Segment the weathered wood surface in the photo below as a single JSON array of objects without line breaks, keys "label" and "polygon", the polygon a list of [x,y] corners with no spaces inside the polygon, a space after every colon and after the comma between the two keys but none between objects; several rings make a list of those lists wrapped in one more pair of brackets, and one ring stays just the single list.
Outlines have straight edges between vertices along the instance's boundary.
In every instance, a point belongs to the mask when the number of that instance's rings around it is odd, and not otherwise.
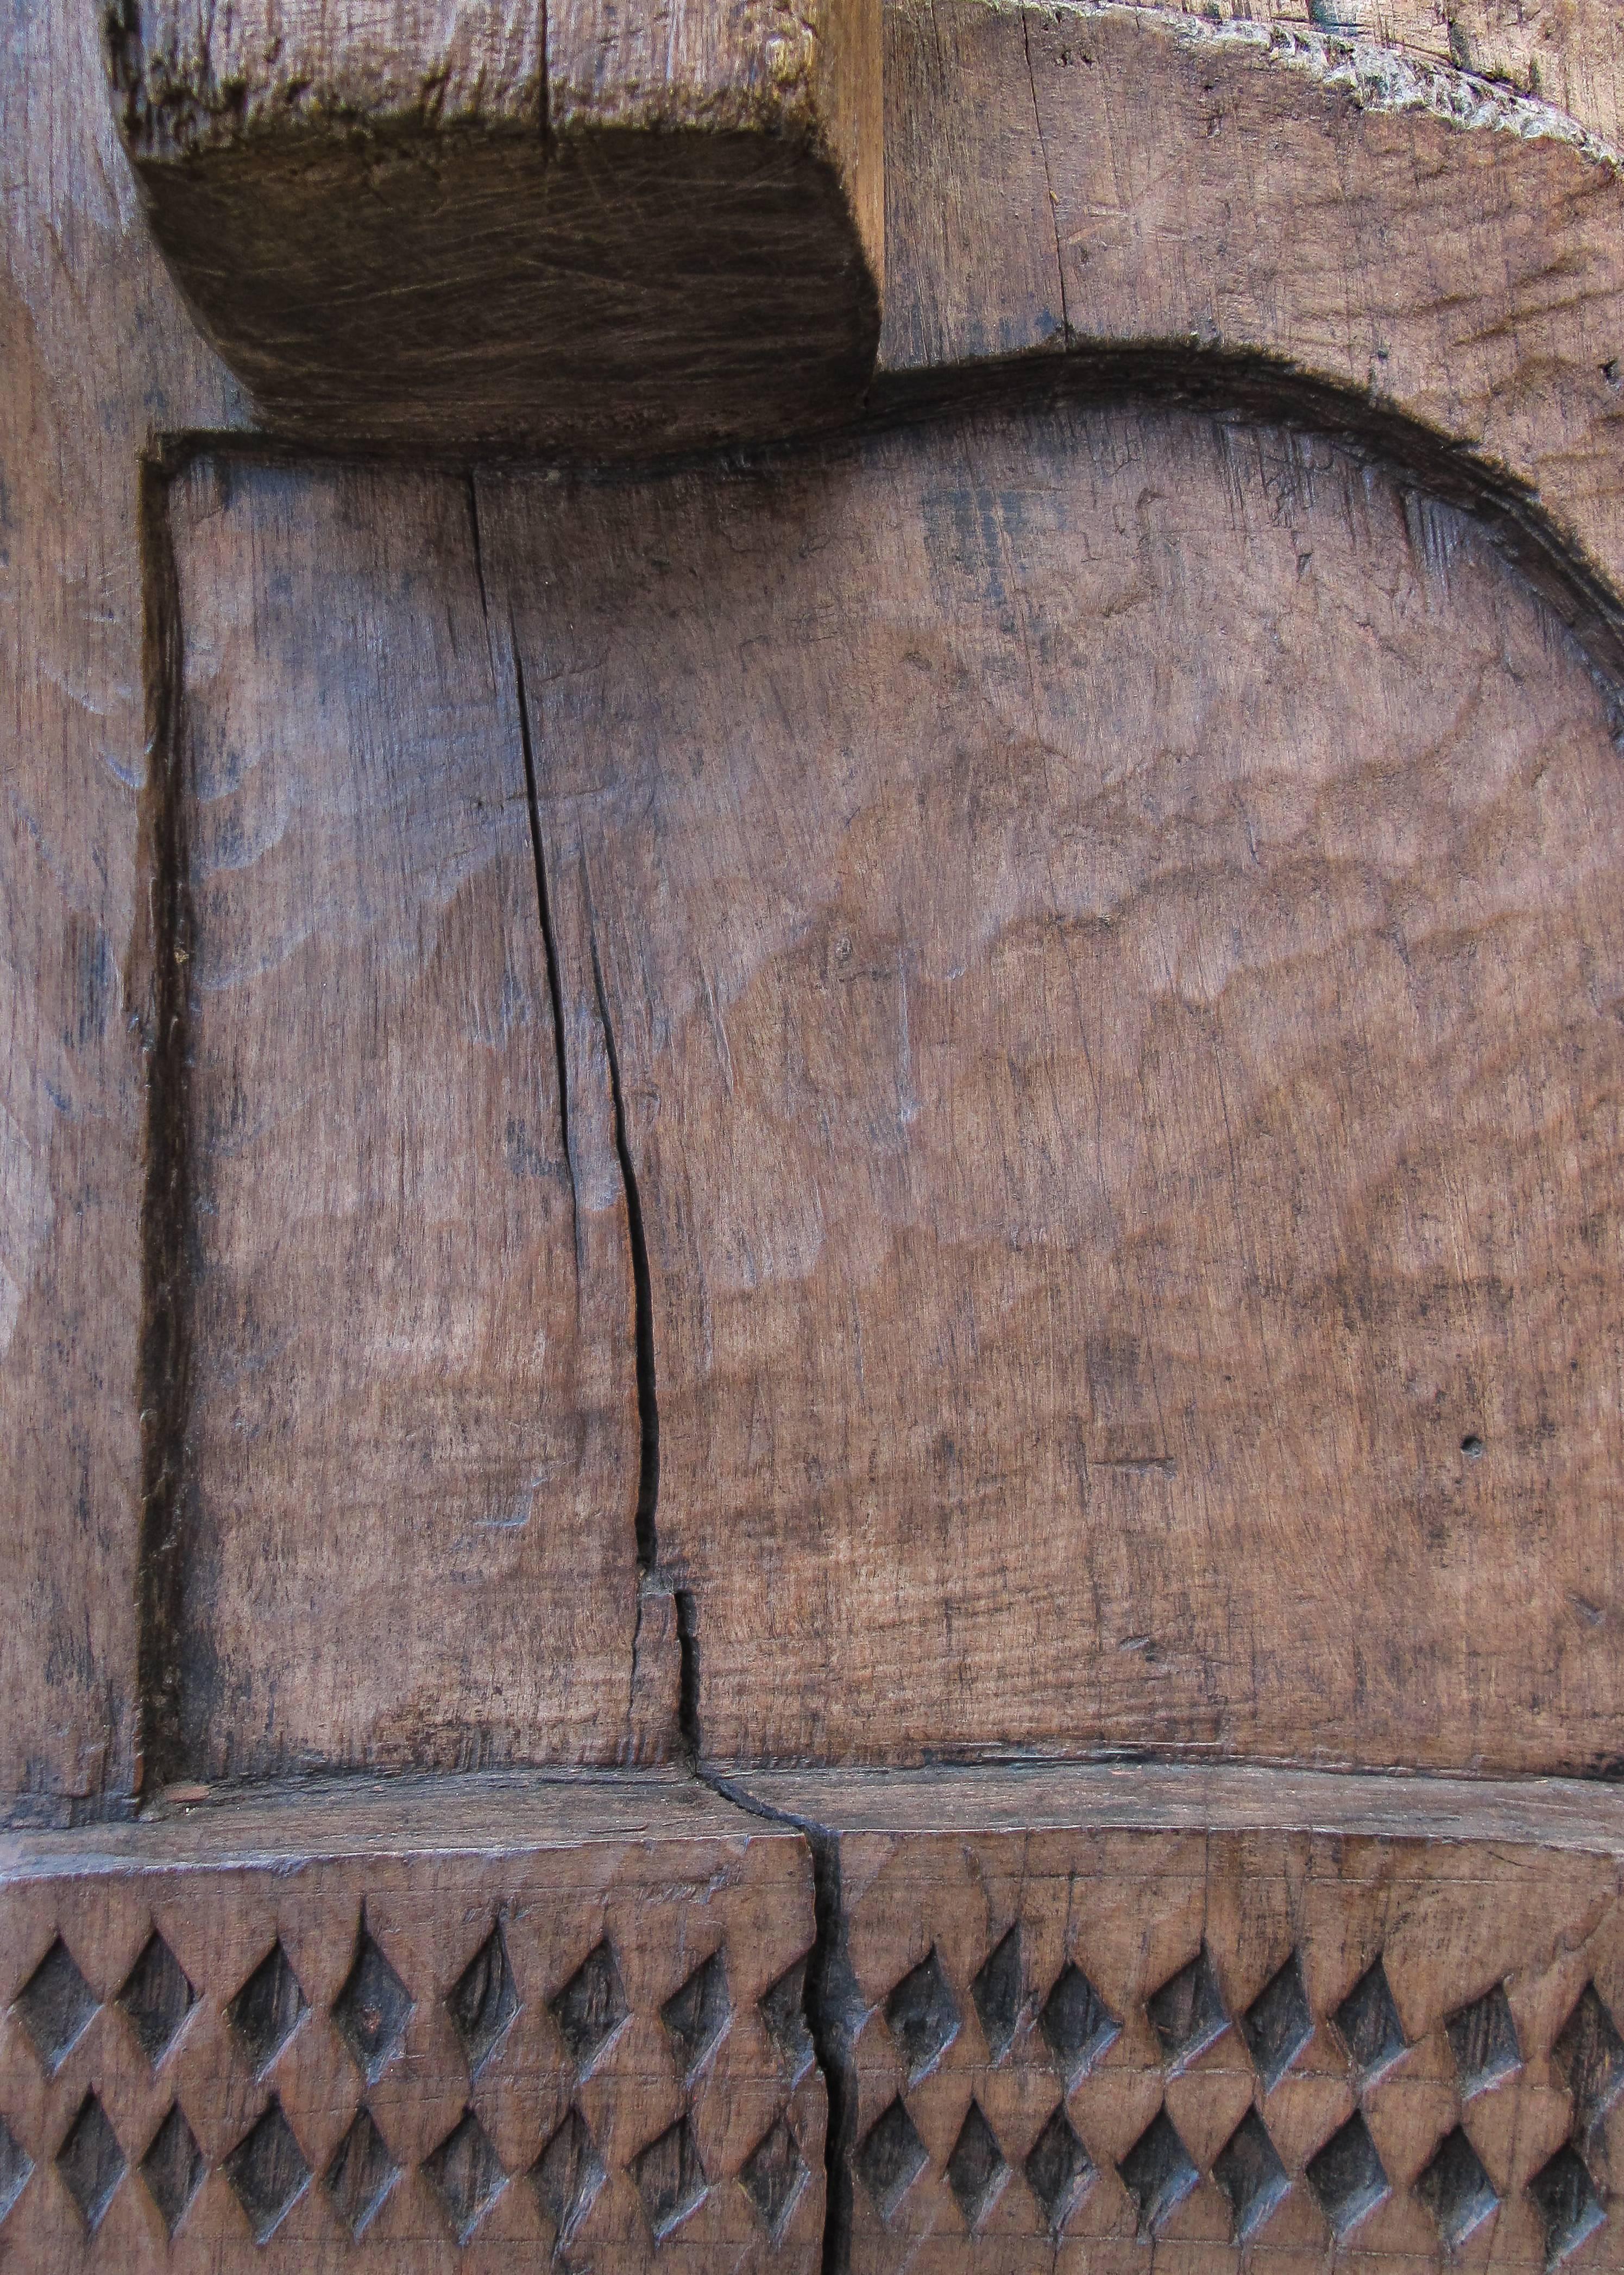
[{"label": "weathered wood surface", "polygon": [[745,1815],[695,1785],[649,1779],[562,1785],[517,1778],[418,1783],[162,1815],[152,1825],[0,1844],[0,2264],[55,2275],[74,2269],[504,2269],[545,2264],[632,2270],[816,2269],[823,2221],[825,2094],[799,2020],[799,1973],[814,1933],[811,1857],[797,1833]]},{"label": "weathered wood surface", "polygon": [[658,1558],[693,1604],[699,1741],[710,1759],[903,1759],[940,1750],[1158,1747],[1337,1763],[1599,1769],[1620,1751],[1618,1184],[1624,795],[1605,704],[1577,651],[1469,525],[1326,445],[1231,422],[1067,408],[962,415],[737,472],[611,483],[480,478],[492,612],[512,612],[532,704],[540,837],[556,903],[589,911],[647,1246],[659,1422]]},{"label": "weathered wood surface", "polygon": [[272,424],[299,435],[420,447],[562,441],[646,450],[853,412],[872,365],[879,320],[883,229],[880,0],[615,6],[587,0],[548,8],[422,0],[393,10],[253,1],[223,12],[179,0],[109,11],[109,55],[121,122],[159,240],[193,304]]},{"label": "weathered wood surface", "polygon": [[580,971],[549,964],[533,842],[520,692],[503,622],[486,615],[469,489],[441,479],[242,469],[226,463],[183,473],[168,501],[179,630],[171,843],[185,869],[170,954],[184,971],[174,1039],[156,1077],[161,1122],[176,1121],[177,1361],[147,1392],[178,1444],[166,1571],[153,1592],[153,1747],[160,1768],[209,1777],[278,1774],[314,1762],[451,1767],[625,1757],[638,1603],[639,1452],[632,1270],[605,1041]]},{"label": "weathered wood surface", "polygon": [[1356,2269],[1616,2267],[1620,2249],[1612,2189],[1624,2127],[1624,1809],[1593,1788],[1134,1768],[1095,1771],[766,1774],[744,1781],[751,1802],[805,1825],[820,1852],[831,1923],[815,1974],[820,2049],[830,2064],[841,2131],[831,2205],[835,2265],[857,2271],[1174,2271]]},{"label": "weathered wood surface", "polygon": [[192,332],[149,243],[102,87],[94,10],[60,4],[7,12],[0,35],[0,130],[6,186],[0,292],[0,1809],[65,1813],[131,1791],[138,1778],[136,1569],[142,1470],[139,1409],[145,1003],[136,857],[144,763],[140,454],[163,428],[227,424],[242,415],[230,382]]},{"label": "weathered wood surface", "polygon": [[1543,554],[1566,556],[1605,588],[1560,603],[1618,653],[1624,587],[1624,399],[1618,344],[1624,336],[1624,185],[1617,151],[1554,106],[1439,63],[1312,27],[1204,19],[1129,7],[1003,10],[973,0],[902,5],[888,12],[888,162],[893,247],[880,368],[895,374],[1003,357],[1071,351],[1083,371],[1240,397],[1247,389],[1334,388],[1342,401],[1316,404],[1316,421],[1393,419],[1460,448],[1458,465],[1434,465],[1430,480],[1475,479],[1544,576]]}]

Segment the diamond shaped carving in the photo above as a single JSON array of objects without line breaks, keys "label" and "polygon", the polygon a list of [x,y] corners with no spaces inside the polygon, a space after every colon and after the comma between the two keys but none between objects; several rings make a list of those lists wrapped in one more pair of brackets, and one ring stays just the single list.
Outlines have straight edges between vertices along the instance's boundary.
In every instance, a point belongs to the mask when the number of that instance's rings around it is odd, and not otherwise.
[{"label": "diamond shaped carving", "polygon": [[99,2100],[92,2092],[86,2096],[56,2158],[57,2165],[89,2233],[95,2233],[126,2170],[126,2160]]},{"label": "diamond shaped carving", "polygon": [[507,2185],[507,2175],[492,2144],[472,2108],[423,2163],[422,2169],[441,2201],[457,2243],[466,2244]]},{"label": "diamond shaped carving", "polygon": [[1213,2165],[1213,2178],[1231,2203],[1235,2241],[1243,2244],[1260,2231],[1291,2189],[1288,2175],[1264,2123],[1255,2110],[1248,2110]]},{"label": "diamond shaped carving", "polygon": [[1344,2240],[1391,2193],[1389,2181],[1362,2112],[1356,2111],[1307,2164],[1306,2177],[1339,2241]]},{"label": "diamond shaped carving", "polygon": [[1484,1996],[1446,2016],[1445,2027],[1457,2073],[1462,2100],[1468,2100],[1497,2084],[1521,2067],[1522,2058],[1514,2022],[1503,1984],[1496,1983]]},{"label": "diamond shaped carving", "polygon": [[777,2241],[808,2178],[808,2168],[793,2134],[782,2114],[746,2159],[739,2173],[740,2181],[772,2240]]},{"label": "diamond shaped carving", "polygon": [[1147,2011],[1159,2039],[1170,2073],[1176,2075],[1229,2029],[1229,2019],[1205,1943],[1196,1955],[1146,2001]]},{"label": "diamond shaped carving", "polygon": [[502,1924],[498,1921],[467,1965],[448,1998],[448,2009],[462,2044],[472,2080],[477,2078],[497,2048],[519,2010],[519,2002],[506,1947]]},{"label": "diamond shaped carving", "polygon": [[49,2075],[54,2075],[87,2029],[101,2003],[88,1985],[60,1936],[57,1937],[18,1996],[14,2007]]},{"label": "diamond shaped carving", "polygon": [[992,2129],[976,2100],[972,2099],[948,2163],[947,2176],[955,2198],[969,2228],[975,2233],[995,2203],[1009,2177],[1009,2168]]},{"label": "diamond shaped carving", "polygon": [[972,2000],[993,2061],[1001,2062],[1008,2056],[1019,2022],[1023,2002],[1023,1974],[1019,1925],[1012,1926],[986,1958],[971,1985]]},{"label": "diamond shaped carving", "polygon": [[1378,1958],[1350,1990],[1333,2016],[1333,2022],[1348,2052],[1359,2089],[1367,2088],[1394,2066],[1407,2050],[1407,2043],[1381,1959]]},{"label": "diamond shaped carving", "polygon": [[896,1984],[885,2000],[885,2018],[906,2064],[910,2082],[917,2082],[933,2067],[959,2033],[961,2024],[958,2008],[933,1946],[927,1956]]},{"label": "diamond shaped carving", "polygon": [[1137,2211],[1140,2234],[1148,2238],[1156,2234],[1198,2182],[1199,2172],[1164,2106],[1119,2164],[1118,2171]]},{"label": "diamond shaped carving", "polygon": [[257,2075],[264,2075],[283,2051],[307,2010],[307,2001],[278,1939],[226,2008],[226,2020],[251,2061]]},{"label": "diamond shaped carving", "polygon": [[141,2177],[172,2238],[206,2177],[207,2161],[178,2102],[172,2104],[140,2163]]},{"label": "diamond shaped carving", "polygon": [[1069,2120],[1063,2103],[1058,2105],[1037,2138],[1025,2160],[1023,2174],[1052,2234],[1058,2239],[1074,2209],[1081,2202],[1096,2175],[1096,2169]]},{"label": "diamond shaped carving", "polygon": [[1085,1973],[1073,1961],[1068,1961],[1050,1991],[1039,2016],[1039,2027],[1069,2089],[1087,2075],[1121,2033],[1121,2022],[1108,2009]]},{"label": "diamond shaped carving", "polygon": [[155,1930],[117,1996],[117,2003],[127,2017],[150,2066],[155,2069],[176,2039],[196,1999],[194,1989],[162,1936]]},{"label": "diamond shaped carving", "polygon": [[274,2097],[256,2124],[224,2160],[223,2170],[248,2220],[255,2242],[267,2243],[308,2186],[311,2172],[278,2100]]},{"label": "diamond shaped carving", "polygon": [[900,2097],[891,2101],[858,2146],[854,2161],[859,2175],[884,2219],[889,2219],[927,2163],[927,2152]]},{"label": "diamond shaped carving", "polygon": [[580,2075],[585,2076],[601,2057],[627,2019],[629,2012],[619,1970],[608,1940],[599,1943],[548,2005]]},{"label": "diamond shaped carving", "polygon": [[361,2107],[332,2158],[323,2176],[323,2186],[353,2238],[359,2242],[384,2204],[399,2177],[399,2171],[369,2111]]},{"label": "diamond shaped carving", "polygon": [[661,2007],[661,2019],[675,2044],[685,2082],[691,2082],[726,2031],[732,2010],[723,1958],[720,1949],[700,1965]]},{"label": "diamond shaped carving", "polygon": [[1581,2132],[1589,2131],[1613,2105],[1624,2085],[1624,2045],[1611,2014],[1592,1985],[1588,1984],[1553,2044],[1552,2058],[1561,2078],[1574,2097],[1576,2126]]},{"label": "diamond shaped carving", "polygon": [[797,1961],[762,1994],[758,2006],[783,2071],[791,2082],[798,2082],[815,2060],[815,2051],[805,2017],[805,1960]]},{"label": "diamond shaped carving", "polygon": [[15,2204],[34,2169],[33,2160],[17,2141],[4,2120],[0,2118],[0,2224],[4,2221]]},{"label": "diamond shaped carving", "polygon": [[1305,1992],[1298,1954],[1294,1951],[1242,2017],[1242,2033],[1267,2093],[1274,2089],[1311,2041],[1315,2026]]},{"label": "diamond shaped carving", "polygon": [[607,2173],[580,2112],[571,2108],[548,2141],[533,2169],[532,2178],[543,2207],[555,2229],[556,2245],[568,2244],[595,2201],[605,2182]]},{"label": "diamond shaped carving", "polygon": [[362,1918],[354,1964],[332,2007],[332,2020],[368,2084],[374,2083],[400,2048],[415,2001]]},{"label": "diamond shaped carving", "polygon": [[698,2209],[708,2191],[708,2183],[686,2113],[632,2159],[631,2168],[656,2242],[662,2241]]},{"label": "diamond shaped carving", "polygon": [[1553,2269],[1576,2250],[1605,2222],[1606,2213],[1586,2166],[1570,2144],[1564,2144],[1529,2183],[1527,2192],[1540,2216],[1545,2233],[1547,2267]]},{"label": "diamond shaped carving", "polygon": [[1441,2142],[1414,2184],[1415,2194],[1432,2215],[1445,2245],[1454,2250],[1497,2210],[1499,2199],[1490,2178],[1464,2128],[1458,2124]]}]

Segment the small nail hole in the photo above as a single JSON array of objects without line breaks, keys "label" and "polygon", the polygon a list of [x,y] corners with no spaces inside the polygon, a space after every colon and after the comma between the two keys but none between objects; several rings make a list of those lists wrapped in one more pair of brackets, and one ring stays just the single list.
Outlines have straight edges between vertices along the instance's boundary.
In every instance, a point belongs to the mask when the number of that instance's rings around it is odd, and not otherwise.
[{"label": "small nail hole", "polygon": [[1469,1459],[1476,1460],[1481,1457],[1484,1450],[1484,1440],[1477,1434],[1469,1434],[1461,1440],[1461,1452]]}]

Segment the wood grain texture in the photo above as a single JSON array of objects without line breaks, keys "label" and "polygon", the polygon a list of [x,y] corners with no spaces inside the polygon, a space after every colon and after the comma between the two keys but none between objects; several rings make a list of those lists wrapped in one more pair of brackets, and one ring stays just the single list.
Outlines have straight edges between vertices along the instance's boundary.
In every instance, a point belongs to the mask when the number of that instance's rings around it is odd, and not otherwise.
[{"label": "wood grain texture", "polygon": [[648,450],[851,413],[872,366],[883,240],[880,0],[608,7],[586,0],[542,11],[508,5],[243,6],[222,15],[184,0],[131,1],[109,16],[109,54],[120,117],[158,238],[189,298],[273,425],[308,437],[432,446],[532,442]]},{"label": "wood grain texture", "polygon": [[513,612],[532,708],[547,866],[589,908],[646,1236],[660,1428],[659,1565],[692,1600],[699,1735],[711,1759],[903,1760],[943,1750],[1183,1748],[1271,1758],[1547,1770],[1606,1765],[1619,1754],[1616,1105],[1620,1074],[1620,780],[1605,701],[1566,636],[1464,522],[1333,449],[1264,429],[1068,406],[963,415],[732,474],[601,484],[493,478],[480,488],[493,609]]},{"label": "wood grain texture", "polygon": [[147,729],[143,688],[140,455],[162,428],[241,419],[236,389],[191,330],[149,243],[107,109],[93,11],[53,1],[7,14],[0,29],[0,135],[7,181],[0,276],[0,1814],[68,1815],[132,1790],[138,1765],[136,1568],[142,1474],[139,1396],[144,1054],[151,1041],[136,865]]},{"label": "wood grain texture", "polygon": [[631,1262],[609,1086],[589,979],[550,962],[530,825],[524,722],[505,625],[485,612],[468,488],[434,477],[256,471],[222,461],[183,475],[170,497],[181,631],[178,781],[186,911],[172,949],[185,967],[184,1089],[187,1356],[168,1666],[170,1773],[264,1775],[320,1762],[465,1766],[511,1760],[616,1760],[626,1750],[635,1624],[639,1447]]},{"label": "wood grain texture", "polygon": [[888,149],[892,262],[880,367],[895,375],[1064,347],[1104,375],[1137,354],[1139,380],[1243,396],[1246,383],[1336,389],[1310,413],[1318,423],[1392,419],[1447,443],[1504,518],[1599,588],[1562,603],[1618,654],[1624,553],[1618,467],[1624,403],[1618,377],[1624,294],[1617,255],[1624,188],[1616,152],[1552,104],[1401,50],[1292,24],[1211,23],[1172,11],[1118,7],[1005,10],[961,4],[892,8],[888,17]]},{"label": "wood grain texture", "polygon": [[1477,1786],[1135,1767],[1105,1771],[765,1775],[745,1781],[751,1802],[805,1825],[820,1849],[835,1925],[821,1958],[820,2046],[834,2065],[842,2173],[831,2203],[838,2265],[857,2271],[1174,2270],[1207,2275],[1241,2264],[1268,2270],[1615,2267],[1619,2251],[1613,2185],[1624,2125],[1624,1824],[1615,1795],[1570,1786]]},{"label": "wood grain texture", "polygon": [[556,1784],[509,1778],[355,1788],[315,1799],[175,1812],[138,1828],[0,1847],[0,2258],[47,2275],[74,2269],[509,2269],[531,2263],[615,2269],[816,2268],[822,2223],[825,2103],[822,2082],[770,1994],[801,1965],[813,1936],[812,1875],[804,1840],[679,1782]]}]

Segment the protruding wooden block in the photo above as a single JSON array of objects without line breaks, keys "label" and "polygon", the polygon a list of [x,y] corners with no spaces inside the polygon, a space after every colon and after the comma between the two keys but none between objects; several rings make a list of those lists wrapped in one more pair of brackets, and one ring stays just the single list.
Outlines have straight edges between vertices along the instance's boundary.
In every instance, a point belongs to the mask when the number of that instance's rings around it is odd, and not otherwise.
[{"label": "protruding wooden block", "polygon": [[814,1934],[811,1861],[804,1840],[677,1779],[553,1780],[508,1777],[361,1788],[321,1798],[199,1808],[141,1826],[0,1843],[0,2263],[55,2275],[82,2267],[234,2270],[275,2262],[305,2269],[494,2270],[554,2264],[696,2275],[719,2266],[813,2273],[823,2226],[825,2093],[799,2023],[800,1973]]},{"label": "protruding wooden block", "polygon": [[855,406],[872,366],[878,334],[882,226],[880,0],[610,4],[582,0],[543,11],[504,0],[405,0],[392,11],[259,0],[220,14],[191,0],[123,1],[109,13],[109,57],[121,123],[160,244],[200,317],[271,424],[304,436],[419,447],[525,444],[637,451],[805,424]]}]

